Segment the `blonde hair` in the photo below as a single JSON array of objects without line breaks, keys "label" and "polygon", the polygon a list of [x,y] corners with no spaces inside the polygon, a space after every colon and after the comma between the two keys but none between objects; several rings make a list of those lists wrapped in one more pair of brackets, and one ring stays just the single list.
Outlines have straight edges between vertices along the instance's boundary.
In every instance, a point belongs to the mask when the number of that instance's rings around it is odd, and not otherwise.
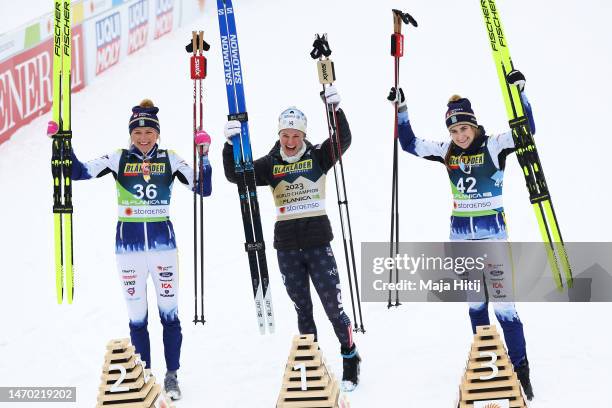
[{"label": "blonde hair", "polygon": [[152,100],[147,98],[145,98],[140,102],[139,106],[145,108],[150,108],[155,107],[155,106]]}]

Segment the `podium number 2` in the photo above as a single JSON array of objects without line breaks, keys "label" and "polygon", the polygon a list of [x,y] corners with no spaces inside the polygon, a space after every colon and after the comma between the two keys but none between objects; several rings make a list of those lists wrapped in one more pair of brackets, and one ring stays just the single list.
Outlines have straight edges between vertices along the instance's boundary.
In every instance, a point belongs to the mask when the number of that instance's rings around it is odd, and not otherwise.
[{"label": "podium number 2", "polygon": [[121,383],[125,380],[127,372],[126,373],[126,368],[122,365],[118,364],[114,364],[109,366],[109,371],[114,370],[119,370],[120,372],[119,378],[117,380],[110,388],[109,391],[113,393],[116,392],[122,392],[127,391],[130,389],[127,387],[120,387]]},{"label": "podium number 2", "polygon": [[304,363],[302,363],[293,367],[293,370],[300,370],[301,380],[301,390],[306,392],[307,388],[306,368],[306,367]]},{"label": "podium number 2", "polygon": [[493,371],[492,372],[491,374],[487,376],[482,376],[478,378],[481,380],[489,380],[496,377],[498,374],[499,370],[495,363],[496,362],[498,358],[497,354],[496,354],[492,352],[486,352],[482,351],[484,352],[480,352],[480,357],[487,357],[491,358],[491,361],[482,363],[481,367],[485,368],[489,368]]}]

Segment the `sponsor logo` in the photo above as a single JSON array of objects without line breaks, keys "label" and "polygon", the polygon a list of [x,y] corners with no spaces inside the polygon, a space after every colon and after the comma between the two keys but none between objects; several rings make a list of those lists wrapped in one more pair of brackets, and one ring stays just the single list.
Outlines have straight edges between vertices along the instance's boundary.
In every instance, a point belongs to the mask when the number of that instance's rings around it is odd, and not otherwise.
[{"label": "sponsor logo", "polygon": [[461,210],[471,210],[486,209],[491,208],[492,204],[491,202],[484,202],[466,203],[462,202],[454,201],[454,209]]},{"label": "sponsor logo", "polygon": [[475,155],[466,155],[454,156],[454,155],[449,158],[449,164],[452,169],[457,169],[460,167],[460,163],[467,166],[471,166],[475,167],[480,166],[484,164],[484,153],[480,153]]},{"label": "sponsor logo", "polygon": [[166,34],[172,31],[173,23],[173,10],[174,0],[156,0],[156,15],[155,30],[155,34],[154,38],[157,39]]},{"label": "sponsor logo", "polygon": [[[0,62],[0,143],[4,142],[18,129],[52,108],[51,107],[53,75],[52,62],[55,51],[54,44],[54,35],[63,35],[63,32],[55,33],[45,41],[34,47],[13,56]],[[85,86],[83,75],[84,70],[82,29],[79,25],[72,28],[72,50],[71,87],[74,92]]]},{"label": "sponsor logo", "polygon": [[162,289],[171,289],[173,288],[171,283],[162,283],[161,286]]},{"label": "sponsor logo", "polygon": [[124,286],[135,286],[135,280],[127,280],[123,282],[124,284]]},{"label": "sponsor logo", "polygon": [[284,206],[279,208],[280,213],[282,214],[286,214],[300,212],[313,211],[319,208],[320,208],[320,203],[316,202],[317,203],[313,203],[290,205]]},{"label": "sponsor logo", "polygon": [[127,289],[127,293],[131,295],[129,296],[133,296],[135,292],[135,288],[133,287],[131,287]]},{"label": "sponsor logo", "polygon": [[97,48],[96,59],[96,76],[113,66],[119,61],[120,53],[121,27],[121,22],[120,13],[116,12],[96,22],[96,44]]},{"label": "sponsor logo", "polygon": [[133,280],[137,278],[137,275],[135,274],[131,275],[124,275],[123,278],[125,280]]},{"label": "sponsor logo", "polygon": [[492,285],[493,288],[498,289],[502,289],[504,288],[503,283],[499,282],[493,282]]},{"label": "sponsor logo", "polygon": [[313,167],[312,159],[308,159],[291,164],[283,165],[274,165],[273,170],[273,177],[282,177],[288,174],[302,173],[311,170]]},{"label": "sponsor logo", "polygon": [[167,216],[167,209],[163,208],[146,208],[144,209],[140,208],[136,208],[128,207],[124,209],[124,214],[129,217],[134,216]]},{"label": "sponsor logo", "polygon": [[128,42],[128,55],[133,53],[145,46],[147,42],[148,32],[148,22],[149,0],[142,0],[135,3],[129,7],[128,16],[128,25],[129,29]]},{"label": "sponsor logo", "polygon": [[157,268],[157,270],[161,272],[165,272],[171,270],[172,268],[172,266],[162,266],[158,265]]},{"label": "sponsor logo", "polygon": [[[143,163],[126,163],[123,172],[124,176],[137,176],[143,173]],[[165,173],[166,168],[164,163],[147,163],[145,166],[148,174],[153,175],[160,175]]]},{"label": "sponsor logo", "polygon": [[504,271],[500,270],[492,270],[490,273],[490,275],[495,276],[500,276],[504,274]]},{"label": "sponsor logo", "polygon": [[162,277],[168,278],[169,277],[173,276],[173,273],[171,272],[161,272],[159,275]]}]

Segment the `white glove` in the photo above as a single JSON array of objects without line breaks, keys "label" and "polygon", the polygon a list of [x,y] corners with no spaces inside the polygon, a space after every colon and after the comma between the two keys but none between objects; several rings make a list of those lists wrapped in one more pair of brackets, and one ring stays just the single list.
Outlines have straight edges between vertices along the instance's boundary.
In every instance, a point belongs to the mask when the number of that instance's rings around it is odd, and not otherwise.
[{"label": "white glove", "polygon": [[326,86],[323,97],[325,103],[333,106],[334,110],[338,111],[339,107],[339,103],[341,102],[341,98],[337,91],[336,87],[332,85],[331,85],[327,87]]},{"label": "white glove", "polygon": [[241,122],[237,120],[229,120],[225,125],[224,130],[224,134],[229,144],[232,145],[232,139],[233,137],[241,134]]}]

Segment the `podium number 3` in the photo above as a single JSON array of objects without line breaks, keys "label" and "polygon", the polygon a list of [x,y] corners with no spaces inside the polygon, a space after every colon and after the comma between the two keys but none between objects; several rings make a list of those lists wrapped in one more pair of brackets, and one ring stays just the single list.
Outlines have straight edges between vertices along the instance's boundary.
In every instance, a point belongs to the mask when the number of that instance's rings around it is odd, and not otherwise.
[{"label": "podium number 3", "polygon": [[306,367],[304,363],[302,363],[293,367],[293,370],[300,370],[301,380],[301,390],[306,392],[307,388],[306,368]]},{"label": "podium number 3", "polygon": [[126,376],[126,368],[122,365],[118,364],[114,364],[109,366],[109,371],[113,370],[117,370],[121,371],[119,377],[115,383],[111,386],[109,391],[113,393],[116,392],[122,392],[127,391],[130,389],[127,387],[120,387],[121,383],[125,380]]},{"label": "podium number 3", "polygon": [[489,368],[493,371],[492,372],[491,374],[487,376],[482,376],[478,378],[481,380],[489,380],[496,377],[498,374],[499,370],[495,363],[497,361],[498,357],[494,352],[486,352],[482,351],[484,352],[480,352],[480,357],[487,357],[491,358],[491,361],[487,362],[482,362],[481,367],[485,368]]}]

